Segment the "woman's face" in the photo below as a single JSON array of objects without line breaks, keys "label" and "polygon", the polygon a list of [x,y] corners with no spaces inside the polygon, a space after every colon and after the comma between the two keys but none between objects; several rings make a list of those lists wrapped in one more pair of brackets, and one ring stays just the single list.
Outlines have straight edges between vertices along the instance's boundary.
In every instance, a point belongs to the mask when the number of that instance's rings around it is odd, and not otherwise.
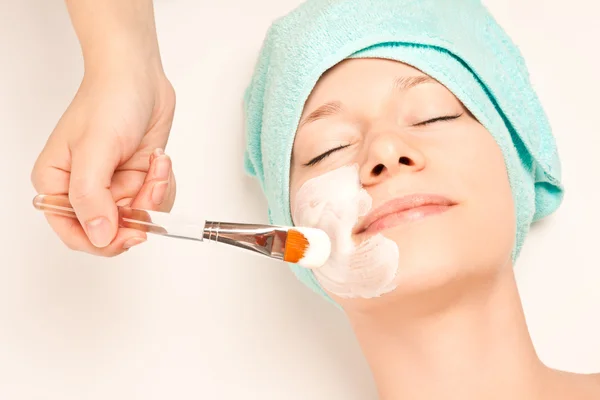
[{"label": "woman's face", "polygon": [[[422,291],[481,274],[488,275],[510,262],[515,233],[515,221],[511,191],[502,153],[491,135],[464,107],[448,89],[420,71],[399,62],[377,59],[355,59],[342,62],[326,73],[318,82],[305,105],[293,148],[291,176],[291,208],[295,208],[296,195],[303,184],[312,179],[347,165],[358,165],[360,182],[372,199],[371,213],[359,218],[352,232],[353,240],[358,243],[380,233],[397,244],[400,256],[398,269],[399,281],[394,293]],[[342,299],[332,296],[343,305],[365,299]],[[380,213],[376,211],[387,203],[389,207]],[[424,201],[433,205],[418,207]]]}]

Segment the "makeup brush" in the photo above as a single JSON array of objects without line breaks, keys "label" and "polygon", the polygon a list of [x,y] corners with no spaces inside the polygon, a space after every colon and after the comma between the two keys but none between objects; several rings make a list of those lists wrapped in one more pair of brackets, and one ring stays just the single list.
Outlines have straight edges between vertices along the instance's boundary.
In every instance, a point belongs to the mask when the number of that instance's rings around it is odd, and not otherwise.
[{"label": "makeup brush", "polygon": [[[317,268],[325,264],[330,255],[331,243],[327,234],[321,230],[313,228],[218,222],[214,221],[194,221],[168,213],[118,206],[120,227],[136,229],[144,232],[171,237],[199,241],[211,241],[223,243],[248,250],[276,259],[298,264],[307,268]],[[67,196],[39,195],[32,200],[35,208],[46,213],[73,218],[77,218]]]}]

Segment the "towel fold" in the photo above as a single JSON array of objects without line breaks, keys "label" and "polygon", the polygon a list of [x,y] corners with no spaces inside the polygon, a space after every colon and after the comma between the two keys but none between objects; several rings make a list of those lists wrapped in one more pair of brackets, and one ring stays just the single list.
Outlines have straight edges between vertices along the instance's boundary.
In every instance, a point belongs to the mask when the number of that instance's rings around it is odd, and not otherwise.
[{"label": "towel fold", "polygon": [[[292,225],[289,202],[289,184],[290,162],[294,137],[304,104],[319,78],[324,72],[344,59],[361,57],[384,58],[404,62],[435,78],[449,89],[493,136],[503,153],[516,206],[517,229],[513,259],[517,258],[532,222],[551,214],[562,203],[561,167],[554,139],[547,118],[531,85],[524,60],[517,47],[478,0],[309,0],[284,17],[274,22],[267,34],[250,84],[244,95],[247,150],[245,156],[245,170],[257,178],[268,200],[270,223]],[[310,270],[292,264],[292,269],[298,278],[315,291],[327,297]]]}]

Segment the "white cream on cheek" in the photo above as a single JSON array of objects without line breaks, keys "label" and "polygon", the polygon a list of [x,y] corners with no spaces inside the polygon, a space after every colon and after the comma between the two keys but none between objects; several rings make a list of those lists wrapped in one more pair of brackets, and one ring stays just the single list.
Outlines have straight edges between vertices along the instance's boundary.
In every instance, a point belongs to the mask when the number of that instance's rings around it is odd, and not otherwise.
[{"label": "white cream on cheek", "polygon": [[399,252],[396,243],[379,233],[358,245],[353,244],[352,230],[359,217],[364,215],[371,209],[372,199],[360,183],[357,165],[342,167],[312,179],[302,185],[295,197],[295,207],[292,213],[295,225],[318,228],[326,232],[331,240],[331,255],[326,264],[314,270],[314,274],[324,289],[339,297],[350,298],[367,298],[378,297],[395,289],[397,285],[395,281],[398,267]]}]

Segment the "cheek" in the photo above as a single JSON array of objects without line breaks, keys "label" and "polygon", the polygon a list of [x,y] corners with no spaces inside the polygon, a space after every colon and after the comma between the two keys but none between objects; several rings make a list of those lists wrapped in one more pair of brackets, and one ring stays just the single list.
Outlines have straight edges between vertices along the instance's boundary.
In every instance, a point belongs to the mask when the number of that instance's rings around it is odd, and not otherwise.
[{"label": "cheek", "polygon": [[476,147],[480,149],[474,157],[471,182],[474,195],[481,200],[482,205],[501,207],[505,208],[512,204],[512,196],[507,172],[502,152],[491,136],[481,141],[481,145]]},{"label": "cheek", "polygon": [[502,152],[490,134],[482,128],[470,146],[465,146],[461,155],[464,162],[459,163],[459,174],[464,187],[467,206],[471,228],[469,234],[480,237],[473,237],[473,240],[481,244],[482,248],[499,256],[512,250],[515,233],[515,217],[512,193]]},{"label": "cheek", "polygon": [[292,215],[292,220],[294,224],[298,223],[294,220],[293,210],[295,210],[297,206],[297,195],[300,187],[308,180],[307,177],[303,177],[298,173],[297,168],[293,167],[290,174],[290,208]]},{"label": "cheek", "polygon": [[472,129],[460,142],[469,144],[455,148],[453,152],[448,152],[452,158],[448,163],[461,184],[469,200],[476,199],[480,202],[484,199],[493,203],[504,202],[510,197],[510,186],[502,152],[490,133],[478,124],[476,129]]}]

